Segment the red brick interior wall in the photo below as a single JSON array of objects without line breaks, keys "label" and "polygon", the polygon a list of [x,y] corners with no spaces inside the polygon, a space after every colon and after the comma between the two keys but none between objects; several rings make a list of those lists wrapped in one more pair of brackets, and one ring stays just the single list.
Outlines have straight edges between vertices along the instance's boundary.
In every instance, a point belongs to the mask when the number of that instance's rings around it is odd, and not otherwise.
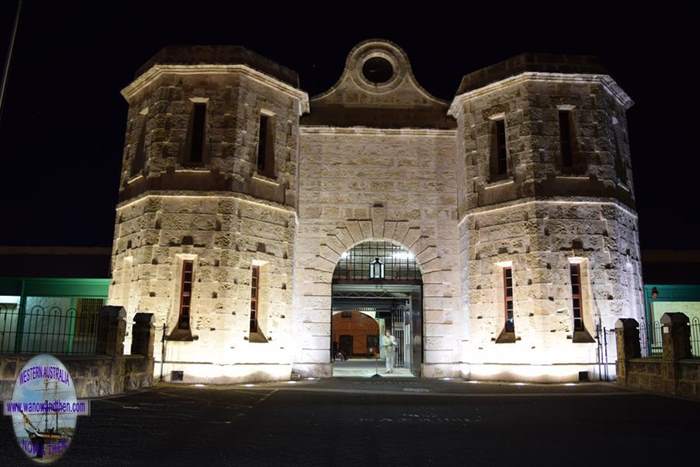
[{"label": "red brick interior wall", "polygon": [[[352,311],[349,317],[345,317],[342,312],[334,314],[332,318],[332,342],[337,344],[339,349],[341,335],[349,335],[353,337],[353,356],[370,356],[367,346],[367,336],[379,336],[379,326],[376,320],[358,311]],[[374,349],[372,356],[379,350]]]}]

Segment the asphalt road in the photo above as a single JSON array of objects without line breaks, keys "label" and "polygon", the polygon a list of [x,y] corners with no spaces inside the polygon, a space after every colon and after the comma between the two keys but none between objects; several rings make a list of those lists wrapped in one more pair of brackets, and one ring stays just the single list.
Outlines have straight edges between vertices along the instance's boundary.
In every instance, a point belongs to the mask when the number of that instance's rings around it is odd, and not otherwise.
[{"label": "asphalt road", "polygon": [[[512,385],[471,384],[460,381],[435,381],[341,380],[337,379],[286,384],[218,387],[161,386],[148,391],[93,401],[91,416],[80,419],[72,446],[57,466],[184,465],[203,466],[278,465],[311,466],[320,465],[360,465],[563,466],[692,465],[700,438],[700,403],[622,391],[611,385]],[[15,442],[9,416],[0,421],[0,466],[31,465]]]}]

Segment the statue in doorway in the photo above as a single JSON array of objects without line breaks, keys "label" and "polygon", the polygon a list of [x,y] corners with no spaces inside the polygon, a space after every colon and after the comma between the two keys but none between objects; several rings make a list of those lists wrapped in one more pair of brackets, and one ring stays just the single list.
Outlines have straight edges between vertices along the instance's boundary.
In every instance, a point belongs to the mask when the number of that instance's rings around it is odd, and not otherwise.
[{"label": "statue in doorway", "polygon": [[385,353],[386,361],[386,374],[393,373],[395,358],[395,354],[397,346],[397,342],[395,337],[391,333],[391,332],[388,328],[382,338],[382,345],[384,349]]}]

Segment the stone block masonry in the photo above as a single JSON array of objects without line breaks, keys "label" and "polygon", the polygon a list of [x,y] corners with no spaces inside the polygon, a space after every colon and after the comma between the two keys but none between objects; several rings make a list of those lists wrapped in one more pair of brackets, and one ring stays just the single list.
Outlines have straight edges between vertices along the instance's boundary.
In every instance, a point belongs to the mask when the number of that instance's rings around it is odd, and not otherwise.
[{"label": "stone block masonry", "polygon": [[[155,337],[155,330],[152,323],[152,315],[141,313],[137,314],[132,321],[131,334],[138,337],[132,340],[131,353],[124,356],[124,340],[126,325],[124,308],[118,307],[104,307],[100,313],[100,327],[97,338],[97,353],[93,355],[56,355],[70,372],[78,398],[89,398],[106,396],[149,387],[154,383],[154,368],[153,349]],[[0,354],[0,401],[11,400],[15,382],[24,364],[34,356],[30,354]]]},{"label": "stone block masonry", "polygon": [[[332,273],[340,257],[362,241],[391,241],[415,256],[422,278],[421,376],[573,382],[583,373],[595,380],[602,365],[614,373],[615,346],[603,349],[598,329],[612,328],[618,318],[642,318],[641,270],[626,113],[632,102],[594,58],[525,54],[466,76],[451,103],[433,97],[417,82],[406,53],[390,41],[370,40],[353,47],[338,80],[329,90],[309,100],[294,72],[237,46],[169,47],[149,61],[123,93],[129,104],[112,261],[110,304],[125,306],[129,320],[139,312],[152,313],[159,334],[165,326],[166,340],[157,339],[154,354],[168,381],[174,376],[186,382],[231,382],[286,379],[294,372],[306,376],[330,376]],[[127,350],[133,336],[125,336]]]},{"label": "stone block masonry", "polygon": [[688,317],[682,313],[666,313],[661,317],[663,348],[662,357],[641,358],[639,323],[633,319],[619,319],[616,324],[616,338],[618,353],[617,363],[618,371],[618,384],[632,389],[691,398],[700,400],[700,359],[691,352],[690,330]]}]

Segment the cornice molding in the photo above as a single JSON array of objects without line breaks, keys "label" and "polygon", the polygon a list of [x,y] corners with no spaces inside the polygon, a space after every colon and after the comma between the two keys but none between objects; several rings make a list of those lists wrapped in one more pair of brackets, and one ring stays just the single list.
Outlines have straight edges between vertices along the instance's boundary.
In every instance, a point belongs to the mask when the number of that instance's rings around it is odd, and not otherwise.
[{"label": "cornice molding", "polygon": [[150,198],[171,198],[190,199],[194,198],[215,199],[235,199],[247,203],[254,204],[281,211],[297,216],[296,208],[284,205],[271,201],[261,199],[243,193],[237,192],[208,191],[196,192],[185,190],[180,191],[172,190],[148,190],[130,199],[119,202],[116,206],[117,212],[134,204],[145,201]]},{"label": "cornice molding", "polygon": [[552,83],[583,84],[599,84],[609,94],[626,110],[633,106],[633,101],[609,75],[589,74],[579,74],[536,72],[524,72],[517,75],[456,96],[453,100],[447,114],[457,118],[461,115],[462,109],[461,104],[466,100],[476,98],[490,93],[499,91],[510,86],[522,84],[528,81],[534,81]]},{"label": "cornice molding", "polygon": [[123,89],[121,93],[128,102],[150,85],[162,75],[170,74],[183,75],[200,75],[233,74],[238,73],[255,80],[260,83],[298,99],[299,103],[298,115],[309,112],[309,99],[307,93],[245,65],[235,64],[231,65],[155,65],[148,70]]},{"label": "cornice molding", "polygon": [[415,136],[446,137],[455,138],[457,129],[431,129],[409,128],[389,129],[362,127],[344,127],[322,126],[306,126],[302,125],[299,132],[303,135],[347,135],[370,136]]},{"label": "cornice molding", "polygon": [[466,219],[476,216],[492,214],[499,211],[515,209],[530,205],[567,205],[571,206],[578,205],[592,205],[611,206],[618,209],[636,220],[638,219],[638,215],[635,210],[612,198],[596,199],[540,199],[530,197],[490,206],[482,206],[470,209],[466,213],[462,214],[457,226],[462,225]]}]

